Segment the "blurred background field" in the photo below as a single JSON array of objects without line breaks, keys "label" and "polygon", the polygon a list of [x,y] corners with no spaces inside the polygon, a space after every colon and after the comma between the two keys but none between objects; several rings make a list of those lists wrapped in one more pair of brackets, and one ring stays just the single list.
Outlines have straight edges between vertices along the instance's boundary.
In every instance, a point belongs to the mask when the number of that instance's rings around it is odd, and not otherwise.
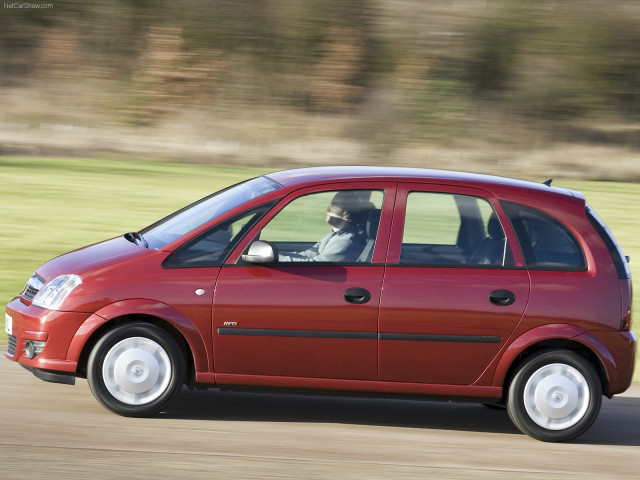
[{"label": "blurred background field", "polygon": [[272,167],[320,164],[381,164],[442,167],[539,179],[543,175],[575,178],[639,180],[640,100],[640,3],[630,0],[453,0],[214,0],[117,0],[111,1],[46,0],[22,9],[6,1],[0,9],[0,155],[132,156],[221,165]]},{"label": "blurred background field", "polygon": [[85,0],[1,3],[0,7],[0,302],[10,299],[39,264],[62,251],[139,228],[205,194],[257,173],[295,166],[373,164],[455,169],[542,181],[553,176],[555,183],[579,188],[610,225],[627,253],[640,262],[639,200],[636,188],[640,175],[640,3],[634,0],[246,0]]}]

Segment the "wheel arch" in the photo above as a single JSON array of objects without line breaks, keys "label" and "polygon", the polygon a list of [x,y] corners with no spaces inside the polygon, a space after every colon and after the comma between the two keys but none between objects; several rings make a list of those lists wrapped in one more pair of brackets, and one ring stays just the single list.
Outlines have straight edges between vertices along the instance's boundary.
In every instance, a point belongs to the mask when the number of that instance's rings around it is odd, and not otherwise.
[{"label": "wheel arch", "polygon": [[103,335],[116,326],[129,322],[145,322],[160,328],[172,336],[179,345],[184,357],[188,384],[195,385],[195,371],[209,371],[209,353],[201,333],[188,319],[167,305],[156,302],[135,300],[119,302],[105,307],[89,317],[77,331],[73,338],[66,358],[77,361],[77,375],[86,379],[88,359],[92,349]]},{"label": "wheel arch", "polygon": [[610,382],[609,371],[615,368],[615,361],[610,353],[601,341],[581,328],[570,325],[547,325],[529,331],[515,340],[503,354],[494,373],[493,384],[503,387],[503,400],[505,400],[512,380],[520,367],[527,359],[543,350],[565,350],[572,351],[580,355],[592,365],[601,382],[603,392],[608,395]]}]

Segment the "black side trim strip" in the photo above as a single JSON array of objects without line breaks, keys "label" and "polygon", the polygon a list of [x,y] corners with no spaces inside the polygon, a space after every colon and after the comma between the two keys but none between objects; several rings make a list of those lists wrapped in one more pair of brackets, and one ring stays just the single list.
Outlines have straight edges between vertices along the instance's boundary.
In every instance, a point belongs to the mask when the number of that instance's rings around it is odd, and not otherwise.
[{"label": "black side trim strip", "polygon": [[445,342],[468,343],[499,343],[501,339],[497,336],[476,336],[454,335],[440,335],[418,334],[383,333],[380,333],[380,340],[416,341],[435,342]]},{"label": "black side trim strip", "polygon": [[365,339],[378,339],[377,332],[359,332],[325,331],[299,330],[256,329],[230,328],[218,328],[217,332],[221,335],[252,336],[281,337],[325,338]]},{"label": "black side trim strip", "polygon": [[446,335],[410,334],[391,333],[361,332],[296,330],[260,329],[227,328],[218,328],[216,332],[220,335],[243,336],[281,337],[306,338],[332,338],[355,339],[370,339],[412,341],[439,342],[476,343],[499,343],[501,339],[497,336],[480,336]]}]

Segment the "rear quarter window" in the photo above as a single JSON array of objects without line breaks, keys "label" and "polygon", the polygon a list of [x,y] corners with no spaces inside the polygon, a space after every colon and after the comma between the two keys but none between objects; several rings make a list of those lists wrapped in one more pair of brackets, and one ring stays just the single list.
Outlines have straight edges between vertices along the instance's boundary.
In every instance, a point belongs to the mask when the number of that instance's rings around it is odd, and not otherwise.
[{"label": "rear quarter window", "polygon": [[539,210],[524,205],[508,202],[503,202],[504,207],[511,222],[519,242],[528,269],[549,270],[586,270],[585,256],[577,239],[565,225],[553,217]]}]

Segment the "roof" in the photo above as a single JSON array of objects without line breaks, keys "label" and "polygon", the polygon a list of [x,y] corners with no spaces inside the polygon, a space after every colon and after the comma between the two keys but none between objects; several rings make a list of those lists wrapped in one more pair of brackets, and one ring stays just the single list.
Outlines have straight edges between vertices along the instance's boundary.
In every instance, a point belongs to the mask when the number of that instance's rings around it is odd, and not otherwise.
[{"label": "roof", "polygon": [[288,170],[271,173],[267,176],[286,187],[308,184],[316,184],[334,181],[365,180],[380,181],[414,182],[440,184],[453,184],[492,190],[496,188],[500,190],[513,188],[557,194],[584,199],[581,193],[571,190],[539,183],[496,176],[481,174],[446,170],[394,167],[364,166],[331,166],[327,167],[316,167]]}]

